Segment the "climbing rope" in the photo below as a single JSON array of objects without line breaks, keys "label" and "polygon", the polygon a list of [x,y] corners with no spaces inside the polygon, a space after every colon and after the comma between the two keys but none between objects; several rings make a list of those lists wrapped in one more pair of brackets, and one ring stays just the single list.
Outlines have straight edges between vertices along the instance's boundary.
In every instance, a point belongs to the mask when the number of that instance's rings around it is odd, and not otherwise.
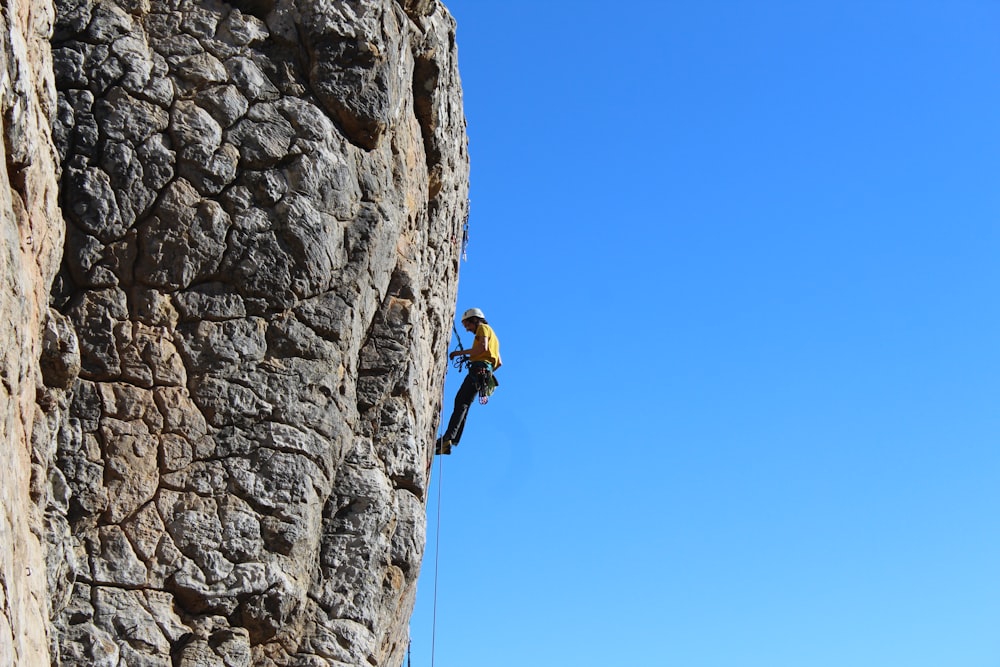
[{"label": "climbing rope", "polygon": [[[460,372],[470,363],[468,355],[464,355],[455,358],[452,363],[455,368]],[[458,345],[455,350],[460,350],[465,349],[457,329],[453,321],[453,332],[456,338]]]},{"label": "climbing rope", "polygon": [[432,631],[431,644],[431,667],[434,667],[435,661],[436,637],[437,614],[438,582],[440,545],[441,494],[443,475],[443,457],[438,457],[439,461],[438,470],[438,490],[436,519],[434,580],[433,589]]},{"label": "climbing rope", "polygon": [[461,255],[463,260],[468,261],[467,252],[469,241],[469,218],[471,206],[471,199],[467,203],[466,211],[462,229]]},{"label": "climbing rope", "polygon": [[[443,457],[439,455],[437,481],[438,486],[435,531],[435,552],[433,586],[431,653],[431,667],[435,666],[438,589],[440,554],[441,517],[441,505],[443,481]],[[491,373],[484,368],[478,368],[476,378],[480,404],[485,404],[496,385]],[[460,372],[464,367],[471,366],[468,356],[456,357],[454,365]],[[453,322],[453,332],[457,340],[458,350],[465,349],[457,329]],[[427,469],[429,473],[433,463],[433,453],[431,463]],[[410,667],[409,662],[409,648],[408,651],[408,667]]]},{"label": "climbing rope", "polygon": [[[435,551],[432,622],[431,655],[431,667],[434,667],[436,644],[437,608],[438,592],[438,575],[439,571],[441,504],[443,473],[443,457],[438,456],[438,487],[435,534]],[[468,356],[461,356],[454,359],[454,366],[461,372],[462,368],[468,361]],[[458,345],[457,350],[465,349],[456,326],[453,321],[453,331]],[[431,461],[433,464],[433,453]]]}]

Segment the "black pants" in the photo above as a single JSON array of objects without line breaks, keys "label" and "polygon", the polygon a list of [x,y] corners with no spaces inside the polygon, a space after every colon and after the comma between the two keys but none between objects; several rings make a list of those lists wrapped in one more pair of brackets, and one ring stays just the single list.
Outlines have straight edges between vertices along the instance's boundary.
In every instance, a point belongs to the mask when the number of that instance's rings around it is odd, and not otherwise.
[{"label": "black pants", "polygon": [[[479,394],[479,383],[487,377],[490,372],[489,365],[484,362],[473,362],[470,366],[467,374],[455,397],[454,409],[447,428],[441,440],[450,440],[455,445],[460,441],[465,424],[469,409]],[[479,375],[482,370],[486,372],[486,376]]]}]

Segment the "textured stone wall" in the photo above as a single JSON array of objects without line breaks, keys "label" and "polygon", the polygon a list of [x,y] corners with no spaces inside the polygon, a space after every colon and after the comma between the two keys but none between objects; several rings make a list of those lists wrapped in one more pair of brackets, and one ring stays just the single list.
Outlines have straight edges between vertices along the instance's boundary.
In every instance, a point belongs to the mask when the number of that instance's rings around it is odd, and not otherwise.
[{"label": "textured stone wall", "polygon": [[55,313],[49,323],[47,408],[35,448],[54,453],[41,506],[47,510],[53,661],[66,665],[400,665],[424,544],[427,461],[437,423],[456,288],[460,230],[467,211],[468,160],[452,18],[435,0],[250,0],[243,2],[57,0],[52,46],[58,101],[52,132],[62,168],[60,201],[66,222],[66,253],[51,293]]},{"label": "textured stone wall", "polygon": [[[50,532],[45,512],[49,498],[47,473],[54,451],[50,440],[36,435],[35,424],[43,424],[57,408],[50,403],[39,361],[43,353],[43,339],[51,341],[51,333],[60,326],[57,314],[48,312],[48,293],[59,264],[63,231],[57,204],[57,161],[50,134],[49,120],[56,107],[49,39],[53,18],[52,6],[45,2],[18,2],[0,1],[0,111],[4,159],[0,161],[0,665],[48,665],[48,596],[44,555],[47,534],[57,534],[65,526],[56,515]],[[57,382],[58,369],[51,368],[48,378]],[[63,355],[63,362],[72,364],[73,354]],[[62,368],[63,375],[72,375],[72,368]]]}]

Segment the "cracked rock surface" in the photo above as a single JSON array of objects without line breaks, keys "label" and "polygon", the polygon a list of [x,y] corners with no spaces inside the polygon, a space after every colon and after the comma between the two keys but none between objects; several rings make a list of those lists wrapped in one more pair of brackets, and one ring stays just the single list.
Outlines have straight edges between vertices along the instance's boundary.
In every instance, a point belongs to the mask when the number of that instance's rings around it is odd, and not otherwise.
[{"label": "cracked rock surface", "polygon": [[66,533],[49,554],[53,664],[188,667],[259,665],[401,665],[424,545],[427,462],[437,424],[455,296],[461,228],[467,214],[468,158],[452,18],[437,0],[263,0],[239,2],[57,0],[51,45],[58,96],[51,113],[54,145],[61,165],[60,200],[66,227],[65,253],[51,292],[53,313],[45,328],[48,425],[37,438],[52,452],[46,502],[56,530]]},{"label": "cracked rock surface", "polygon": [[0,665],[44,665],[48,663],[49,587],[54,588],[63,571],[57,568],[47,574],[45,552],[58,557],[60,546],[69,544],[66,521],[53,507],[67,491],[56,473],[50,477],[55,444],[45,434],[79,369],[71,326],[66,319],[48,308],[49,290],[58,268],[63,242],[63,228],[58,206],[58,162],[51,137],[49,120],[56,107],[49,36],[55,16],[49,3],[22,3],[0,0],[0,111],[3,158],[0,162],[0,291]]}]

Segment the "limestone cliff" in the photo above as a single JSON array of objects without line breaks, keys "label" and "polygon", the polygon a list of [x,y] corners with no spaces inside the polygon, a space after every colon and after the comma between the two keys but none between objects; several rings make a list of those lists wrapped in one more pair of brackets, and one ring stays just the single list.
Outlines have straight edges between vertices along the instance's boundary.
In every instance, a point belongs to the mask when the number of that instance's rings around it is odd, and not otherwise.
[{"label": "limestone cliff", "polygon": [[0,647],[23,664],[104,665],[400,665],[423,551],[427,460],[437,423],[456,288],[461,227],[467,213],[468,161],[452,18],[437,0],[57,1],[18,5],[8,0],[3,5],[6,70],[2,94],[8,191],[0,200],[5,247],[0,304],[4,318],[4,537],[0,566],[6,605]]},{"label": "limestone cliff", "polygon": [[[3,505],[0,520],[0,665],[47,665],[48,643],[46,630],[49,612],[44,549],[47,531],[43,510],[48,487],[45,470],[53,455],[51,442],[33,441],[33,425],[40,420],[45,401],[36,404],[36,393],[42,385],[40,362],[43,339],[58,327],[48,315],[49,287],[58,268],[64,233],[57,202],[58,164],[51,138],[49,120],[56,107],[48,37],[52,29],[53,9],[43,3],[0,2],[0,104],[4,158],[0,167],[0,227],[0,421],[0,496]],[[72,352],[63,356],[65,363],[72,364]]]}]

